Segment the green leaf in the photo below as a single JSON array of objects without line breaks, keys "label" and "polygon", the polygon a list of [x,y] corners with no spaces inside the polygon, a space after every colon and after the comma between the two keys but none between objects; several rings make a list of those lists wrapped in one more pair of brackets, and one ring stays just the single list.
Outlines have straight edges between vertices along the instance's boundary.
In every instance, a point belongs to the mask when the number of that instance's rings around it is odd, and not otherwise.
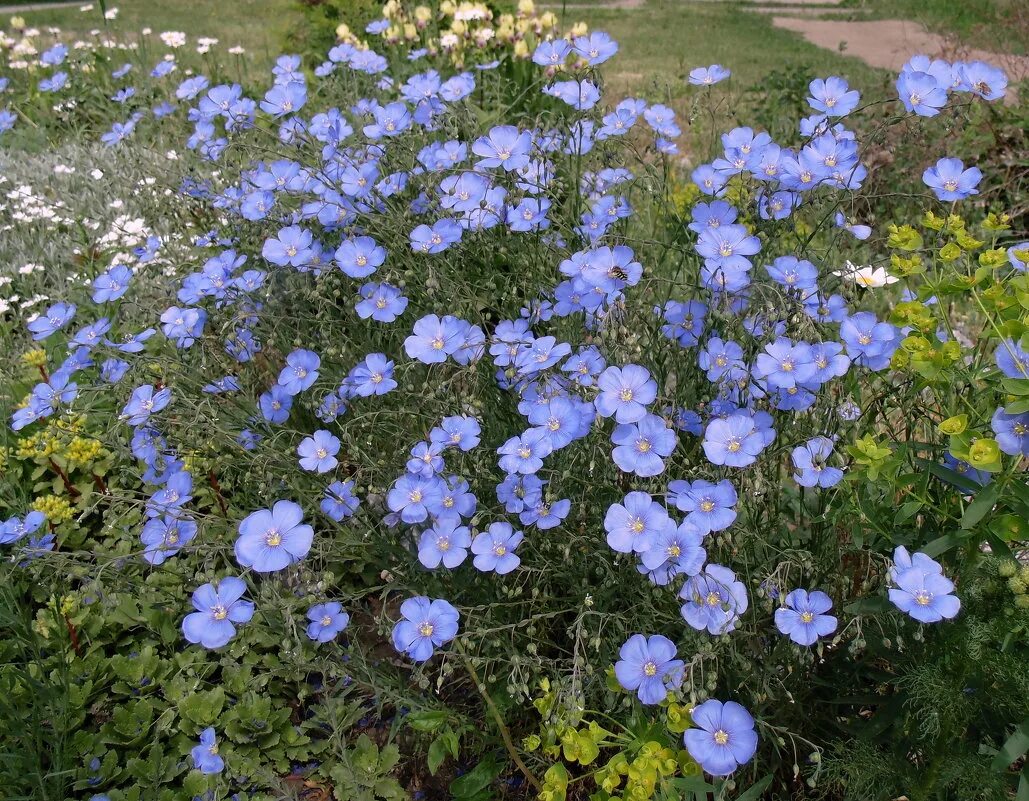
[{"label": "green leaf", "polygon": [[413,712],[406,716],[405,721],[409,726],[417,731],[426,732],[431,732],[437,730],[447,721],[448,715],[446,711],[440,711],[426,710],[428,711]]},{"label": "green leaf", "polygon": [[758,801],[762,793],[770,784],[773,778],[773,774],[768,774],[754,784],[743,793],[737,797],[736,801]]},{"label": "green leaf", "polygon": [[487,755],[470,771],[454,780],[450,786],[450,791],[454,799],[465,800],[474,798],[480,793],[489,787],[502,770],[503,765],[497,763],[493,755]]},{"label": "green leaf", "polygon": [[1013,732],[1004,743],[991,764],[993,770],[999,772],[1005,772],[1009,766],[1029,750],[1029,718],[1026,718]]},{"label": "green leaf", "polygon": [[1003,378],[1001,382],[1004,392],[1011,395],[1022,396],[1029,395],[1029,379],[1019,378]]},{"label": "green leaf", "polygon": [[434,776],[440,766],[446,758],[448,754],[447,747],[443,737],[438,737],[430,744],[427,757],[427,764],[430,774]]},{"label": "green leaf", "polygon": [[967,540],[969,535],[965,532],[953,532],[937,538],[918,550],[921,551],[929,556],[934,558],[945,552],[961,545]]},{"label": "green leaf", "polygon": [[1003,481],[995,481],[984,488],[977,494],[974,500],[966,509],[961,519],[960,524],[963,529],[969,529],[973,527],[989,513],[995,505],[1001,490]]}]

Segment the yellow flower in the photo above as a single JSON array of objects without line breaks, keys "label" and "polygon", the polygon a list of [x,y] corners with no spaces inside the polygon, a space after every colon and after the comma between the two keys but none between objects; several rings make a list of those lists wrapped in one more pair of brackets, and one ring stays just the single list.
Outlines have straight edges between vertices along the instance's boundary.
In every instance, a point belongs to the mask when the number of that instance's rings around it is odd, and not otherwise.
[{"label": "yellow flower", "polygon": [[574,37],[583,36],[587,35],[588,31],[588,26],[586,22],[578,22],[571,28],[570,34]]},{"label": "yellow flower", "polygon": [[533,15],[535,8],[533,0],[519,0],[517,8],[519,14],[526,15]]},{"label": "yellow flower", "polygon": [[101,443],[97,440],[89,438],[74,437],[65,449],[64,454],[66,459],[71,463],[85,466],[90,464],[94,461],[99,458],[103,450]]},{"label": "yellow flower", "polygon": [[47,356],[45,351],[41,348],[26,351],[22,356],[22,361],[28,366],[37,368],[44,366],[47,362]]},{"label": "yellow flower", "polygon": [[58,525],[71,519],[73,515],[73,510],[71,504],[64,498],[53,495],[38,497],[32,502],[32,509],[43,513],[51,524]]}]

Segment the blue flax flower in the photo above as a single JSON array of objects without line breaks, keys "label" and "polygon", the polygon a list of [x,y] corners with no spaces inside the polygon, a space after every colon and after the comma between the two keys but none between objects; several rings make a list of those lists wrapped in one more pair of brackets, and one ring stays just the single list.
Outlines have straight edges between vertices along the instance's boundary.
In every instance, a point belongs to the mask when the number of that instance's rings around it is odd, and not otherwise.
[{"label": "blue flax flower", "polygon": [[661,635],[646,636],[635,633],[622,646],[619,653],[620,659],[614,666],[615,675],[620,685],[626,690],[635,691],[641,703],[650,705],[660,703],[667,695],[669,687],[678,685],[682,679],[684,662],[676,658],[676,647],[672,641]]},{"label": "blue flax flower", "polygon": [[487,530],[478,534],[471,542],[471,551],[475,556],[473,562],[476,569],[483,572],[493,572],[504,575],[514,570],[520,563],[520,558],[514,551],[523,539],[523,532],[513,530],[512,526],[505,522],[493,522]]},{"label": "blue flax flower", "polygon": [[350,617],[339,602],[325,602],[311,607],[307,613],[307,617],[310,622],[307,627],[307,635],[313,641],[322,643],[332,641],[349,625]]},{"label": "blue flax flower", "polygon": [[236,558],[240,565],[251,568],[258,572],[270,572],[283,569],[305,557],[309,551],[313,540],[313,528],[303,523],[303,511],[298,504],[284,499],[275,503],[271,510],[263,509],[251,513],[239,524],[239,534],[234,547]]},{"label": "blue flax flower", "polygon": [[216,586],[210,583],[200,586],[193,594],[192,603],[196,611],[186,616],[182,624],[183,633],[189,642],[211,649],[218,648],[227,644],[236,634],[235,624],[247,623],[253,616],[255,608],[252,602],[241,600],[246,590],[245,582],[236,577],[225,577]]},{"label": "blue flax flower", "polygon": [[750,761],[756,752],[758,741],[754,719],[744,707],[734,701],[724,702],[711,699],[691,709],[691,716],[697,727],[688,729],[684,734],[684,742],[690,755],[708,773],[715,776],[726,776],[732,773],[741,765]]},{"label": "blue flax flower", "polygon": [[440,599],[432,600],[423,596],[417,596],[406,600],[401,604],[400,611],[402,618],[395,626],[392,632],[392,641],[398,652],[407,654],[412,660],[420,662],[427,661],[432,655],[434,650],[457,636],[460,614],[448,601]]},{"label": "blue flax flower", "polygon": [[832,599],[823,592],[797,589],[784,596],[784,605],[775,611],[775,623],[781,633],[790,637],[793,642],[805,646],[813,645],[819,638],[827,636],[837,629],[837,617],[826,614],[832,607]]}]

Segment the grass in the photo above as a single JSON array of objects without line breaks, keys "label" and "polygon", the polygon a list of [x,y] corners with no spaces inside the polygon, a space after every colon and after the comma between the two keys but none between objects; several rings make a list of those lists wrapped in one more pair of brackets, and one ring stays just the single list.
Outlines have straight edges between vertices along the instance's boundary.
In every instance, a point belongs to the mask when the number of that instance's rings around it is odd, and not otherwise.
[{"label": "grass", "polygon": [[643,6],[628,10],[569,5],[563,9],[557,2],[549,7],[570,24],[583,19],[593,29],[604,29],[620,43],[620,54],[607,70],[608,80],[631,90],[659,85],[667,87],[673,97],[684,91],[683,79],[690,68],[719,62],[732,70],[735,85],[745,87],[761,82],[769,73],[795,67],[808,68],[812,75],[845,74],[854,85],[867,87],[881,82],[882,75],[858,59],[813,46],[796,34],[772,27],[769,15],[744,10],[739,4],[728,2],[685,2],[681,0],[649,0]]},{"label": "grass", "polygon": [[1029,53],[1029,5],[1023,0],[844,0],[843,6],[868,9],[874,18],[896,18],[913,20],[940,34],[955,36],[963,43],[990,51],[1023,55]]},{"label": "grass", "polygon": [[205,0],[171,0],[161,3],[147,0],[109,0],[106,7],[118,9],[117,19],[107,22],[103,19],[99,2],[93,0],[93,10],[83,13],[78,7],[25,11],[19,13],[31,27],[56,26],[66,31],[84,35],[94,29],[107,27],[120,34],[151,28],[155,36],[162,31],[173,30],[185,32],[191,41],[186,45],[192,48],[196,37],[213,37],[219,39],[219,47],[227,48],[237,45],[245,47],[250,58],[259,64],[267,64],[282,52],[282,42],[286,32],[296,19],[293,0],[233,0],[229,4]]}]

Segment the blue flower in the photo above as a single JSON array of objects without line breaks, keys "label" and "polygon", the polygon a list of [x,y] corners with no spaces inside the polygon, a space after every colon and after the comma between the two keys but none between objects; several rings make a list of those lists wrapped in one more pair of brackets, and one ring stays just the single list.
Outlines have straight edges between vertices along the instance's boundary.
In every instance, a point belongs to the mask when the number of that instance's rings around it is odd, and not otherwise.
[{"label": "blue flower", "polygon": [[475,167],[486,169],[501,167],[506,171],[513,171],[524,167],[529,163],[532,140],[532,133],[519,131],[515,126],[495,126],[488,134],[477,139],[472,146],[472,152],[480,158]]},{"label": "blue flower", "polygon": [[76,305],[67,303],[58,303],[51,306],[44,315],[39,316],[27,323],[27,328],[33,335],[33,340],[37,341],[44,340],[56,331],[61,329],[75,317]]},{"label": "blue flower", "polygon": [[434,514],[440,511],[444,486],[438,477],[424,477],[412,474],[406,474],[397,480],[386,496],[390,510],[399,513],[404,523],[417,523],[425,520],[429,516],[430,511]]},{"label": "blue flower", "polygon": [[269,422],[277,424],[283,423],[288,419],[293,400],[292,394],[285,388],[277,384],[259,397],[259,404],[263,417]]},{"label": "blue flower", "polygon": [[705,437],[702,444],[707,459],[714,464],[735,467],[745,467],[753,464],[767,443],[757,428],[754,418],[744,414],[733,414],[725,419],[717,418],[710,421],[705,431]]},{"label": "blue flower", "polygon": [[266,239],[262,248],[262,255],[264,259],[278,266],[286,266],[301,267],[307,264],[312,258],[315,252],[312,247],[313,239],[311,232],[298,226],[294,225],[280,229],[276,236]]},{"label": "blue flower", "polygon": [[612,442],[617,446],[613,449],[612,457],[616,465],[623,471],[642,477],[647,477],[660,474],[664,469],[663,457],[669,457],[675,448],[677,439],[675,431],[669,427],[661,417],[651,414],[647,414],[637,422],[617,426],[612,435]]},{"label": "blue flower", "polygon": [[374,395],[384,395],[397,387],[397,383],[393,378],[394,362],[390,360],[382,353],[373,353],[366,356],[365,360],[354,368],[348,377],[347,382],[349,389],[357,396],[366,397]]},{"label": "blue flower", "polygon": [[729,568],[711,563],[700,573],[687,579],[678,596],[687,602],[681,606],[681,614],[688,624],[695,629],[717,635],[733,631],[739,618],[748,608],[749,602],[745,586]]},{"label": "blue flower", "polygon": [[467,549],[473,544],[469,528],[460,524],[460,520],[449,516],[437,520],[434,526],[422,532],[418,547],[418,560],[427,569],[437,569],[441,563],[447,568],[453,569],[463,563],[467,556]]},{"label": "blue flower", "polygon": [[557,39],[540,41],[533,54],[532,61],[538,65],[546,67],[555,67],[563,65],[571,51],[571,45],[564,39]]},{"label": "blue flower", "polygon": [[641,553],[639,572],[646,573],[653,582],[661,586],[667,585],[675,576],[684,574],[690,576],[697,575],[701,570],[706,559],[706,551],[702,546],[704,535],[699,529],[687,520],[677,526],[673,524],[663,527],[652,541],[647,549]]},{"label": "blue flower", "polygon": [[713,64],[707,67],[698,67],[691,70],[688,76],[688,82],[693,85],[708,86],[715,84],[730,77],[731,71],[718,64]]},{"label": "blue flower", "polygon": [[215,729],[212,727],[208,727],[200,733],[199,744],[191,748],[191,756],[195,768],[205,775],[221,773],[224,768],[224,761],[218,752]]},{"label": "blue flower", "polygon": [[599,65],[614,56],[618,51],[618,44],[605,32],[597,31],[585,36],[576,37],[573,41],[574,52],[586,61],[591,66]]},{"label": "blue flower", "polygon": [[478,534],[471,542],[471,551],[475,556],[473,562],[476,569],[482,572],[494,572],[500,575],[505,575],[517,568],[520,563],[520,558],[514,551],[523,539],[523,532],[513,530],[511,525],[505,522],[493,522],[487,530]]},{"label": "blue flower", "polygon": [[320,505],[321,510],[334,521],[339,522],[355,513],[361,503],[353,492],[354,486],[354,481],[339,482],[335,481],[327,487]]},{"label": "blue flower", "polygon": [[271,510],[262,509],[249,514],[239,525],[239,533],[234,548],[236,558],[240,565],[251,568],[257,572],[271,572],[283,569],[305,557],[311,548],[313,537],[312,527],[303,523],[303,511],[299,505],[290,501],[282,500],[275,503]]},{"label": "blue flower", "polygon": [[246,584],[238,577],[225,577],[215,586],[209,583],[201,586],[193,593],[192,602],[196,611],[186,616],[182,624],[183,633],[189,642],[211,649],[218,648],[227,644],[236,634],[235,624],[247,623],[253,616],[255,608],[252,602],[240,600],[246,591]]},{"label": "blue flower", "polygon": [[347,275],[353,278],[364,278],[374,273],[376,269],[384,263],[386,256],[386,250],[377,244],[371,237],[361,236],[343,242],[335,252],[335,260],[342,271]]},{"label": "blue flower", "polygon": [[177,553],[194,538],[197,532],[197,523],[191,519],[177,517],[173,515],[166,515],[162,517],[154,517],[148,520],[142,530],[140,537],[142,543],[145,547],[143,557],[148,562],[156,566]]},{"label": "blue flower", "polygon": [[567,516],[571,507],[571,501],[566,498],[551,502],[541,501],[519,513],[519,518],[523,525],[534,525],[541,530],[546,530],[557,527]]},{"label": "blue flower", "polygon": [[554,450],[546,430],[531,428],[519,436],[512,437],[499,448],[497,452],[501,455],[499,462],[500,468],[507,473],[533,474],[543,466],[543,458],[547,456]]},{"label": "blue flower", "polygon": [[114,265],[110,269],[93,280],[92,285],[93,294],[92,299],[94,303],[102,303],[116,300],[122,297],[128,289],[133,275],[131,269],[123,265]]},{"label": "blue flower", "polygon": [[878,371],[888,366],[893,354],[900,345],[900,336],[898,330],[891,324],[878,321],[872,312],[860,312],[846,318],[840,325],[840,338],[844,341],[848,354],[856,364]]},{"label": "blue flower", "polygon": [[827,636],[837,629],[837,618],[826,614],[832,607],[832,599],[823,592],[797,589],[784,596],[784,606],[775,611],[775,623],[780,632],[799,645],[808,646],[812,645],[821,637]]},{"label": "blue flower", "polygon": [[410,127],[412,122],[411,112],[405,103],[396,101],[383,106],[378,107],[373,111],[374,123],[363,127],[363,132],[369,139],[376,140],[385,137],[394,137],[399,135]]},{"label": "blue flower", "polygon": [[543,93],[561,100],[576,110],[588,110],[594,107],[600,99],[600,92],[594,84],[586,79],[579,81],[561,81],[544,88]]},{"label": "blue flower", "polygon": [[594,402],[598,413],[605,417],[614,417],[617,423],[631,423],[641,420],[647,413],[646,406],[653,402],[657,395],[657,383],[651,377],[649,371],[638,365],[630,364],[623,367],[609,367],[597,378],[597,386],[601,390]]},{"label": "blue flower", "polygon": [[749,269],[752,265],[748,257],[756,254],[761,250],[760,240],[751,234],[745,226],[733,223],[715,228],[706,228],[699,236],[695,247],[697,251],[705,260],[705,264],[710,268],[728,272]]},{"label": "blue flower", "polygon": [[461,345],[461,328],[456,317],[448,315],[441,319],[435,315],[428,315],[415,322],[413,334],[406,338],[404,345],[405,351],[409,357],[426,364],[439,363],[445,361],[448,355],[454,354]]},{"label": "blue flower", "polygon": [[340,441],[327,430],[318,430],[311,436],[305,438],[298,447],[297,452],[300,457],[299,463],[301,468],[308,471],[319,473],[329,472],[337,466],[338,462],[336,456],[340,448]]},{"label": "blue flower", "polygon": [[833,442],[825,437],[816,437],[809,441],[805,445],[795,448],[792,453],[792,459],[794,466],[799,472],[794,474],[794,479],[800,486],[829,488],[836,485],[843,477],[843,471],[838,468],[830,467],[825,464],[833,450]]},{"label": "blue flower", "polygon": [[644,553],[652,549],[658,536],[663,532],[675,529],[675,525],[662,505],[655,501],[648,493],[637,491],[627,494],[622,503],[612,504],[607,510],[604,521],[608,545],[618,553]]},{"label": "blue flower", "polygon": [[922,177],[925,184],[933,190],[939,200],[946,202],[961,200],[978,193],[977,186],[983,176],[981,170],[975,167],[965,168],[963,162],[955,158],[944,158],[937,161],[936,165],[925,170]]},{"label": "blue flower", "polygon": [[737,515],[735,508],[738,498],[736,491],[730,481],[724,479],[716,483],[698,479],[692,482],[678,480],[668,483],[669,499],[678,509],[687,513],[685,520],[695,527],[702,535],[727,529],[735,520]]},{"label": "blue flower", "polygon": [[134,389],[132,395],[122,411],[122,416],[131,426],[136,427],[143,425],[148,421],[151,414],[161,411],[167,406],[171,399],[171,389],[166,387],[158,390],[153,385],[144,385]]},{"label": "blue flower", "polygon": [[378,322],[392,322],[402,315],[408,304],[408,299],[401,294],[400,290],[388,284],[366,283],[360,289],[361,300],[355,305],[355,310],[362,319],[370,318]]},{"label": "blue flower", "polygon": [[910,556],[904,547],[899,547],[894,554],[895,567],[890,571],[890,578],[895,587],[889,589],[889,599],[896,607],[921,623],[932,623],[955,617],[960,610],[961,602],[953,593],[955,584],[942,575],[942,567],[928,556],[917,552]]},{"label": "blue flower", "polygon": [[472,450],[480,443],[481,426],[476,418],[462,415],[444,418],[439,427],[433,428],[430,432],[430,441],[437,443],[445,447],[456,447],[465,452]]},{"label": "blue flower", "polygon": [[430,442],[421,442],[413,446],[410,452],[411,456],[407,461],[406,468],[410,474],[429,477],[440,473],[445,467],[442,455],[443,446],[439,444]]},{"label": "blue flower", "polygon": [[619,653],[620,659],[614,666],[615,677],[624,689],[636,692],[642,704],[657,704],[666,698],[669,687],[678,686],[682,679],[684,662],[676,658],[676,647],[669,639],[661,635],[646,636],[635,633],[622,646]]},{"label": "blue flower", "polygon": [[991,426],[994,432],[1000,450],[1009,455],[1017,457],[1029,456],[1029,412],[1022,412],[1018,414],[1008,414],[999,406],[991,419]]},{"label": "blue flower", "polygon": [[307,99],[306,88],[303,83],[292,81],[275,85],[267,92],[260,104],[261,110],[274,117],[278,117],[295,113],[305,105]]},{"label": "blue flower", "polygon": [[416,252],[433,254],[441,252],[462,239],[463,230],[460,224],[450,219],[443,219],[430,226],[423,224],[416,227],[410,234],[411,249]]},{"label": "blue flower", "polygon": [[311,387],[319,376],[320,358],[315,352],[298,348],[287,356],[286,365],[280,372],[278,379],[278,384],[288,395],[296,395],[300,392]]},{"label": "blue flower", "polygon": [[809,85],[810,96],[807,100],[811,107],[829,117],[840,117],[848,115],[856,108],[860,98],[859,92],[850,89],[846,80],[837,76],[832,76],[826,79],[814,79]]},{"label": "blue flower", "polygon": [[690,755],[708,773],[715,776],[725,776],[731,774],[741,765],[750,761],[756,752],[758,741],[754,719],[746,709],[736,702],[723,702],[711,699],[691,709],[691,717],[697,728],[690,728],[684,734],[684,742]]},{"label": "blue flower", "polygon": [[189,348],[202,333],[207,319],[207,313],[203,309],[195,308],[182,308],[172,305],[161,314],[162,330],[166,337],[175,341],[176,347],[181,348]]},{"label": "blue flower", "polygon": [[395,626],[392,632],[392,641],[397,651],[408,655],[412,660],[420,662],[429,660],[434,650],[457,636],[460,614],[448,601],[440,599],[432,600],[423,596],[417,596],[406,600],[401,604],[400,611],[402,618]]},{"label": "blue flower", "polygon": [[989,101],[997,100],[1005,96],[1008,80],[1004,71],[981,61],[975,61],[954,66],[960,78],[959,90],[971,92]]},{"label": "blue flower", "polygon": [[310,622],[307,627],[307,634],[310,639],[316,642],[323,643],[332,641],[349,625],[350,617],[343,609],[341,604],[337,602],[325,602],[311,607],[306,614]]},{"label": "blue flower", "polygon": [[31,511],[24,518],[12,517],[0,525],[0,545],[10,544],[38,530],[46,521],[45,515],[38,511]]}]

